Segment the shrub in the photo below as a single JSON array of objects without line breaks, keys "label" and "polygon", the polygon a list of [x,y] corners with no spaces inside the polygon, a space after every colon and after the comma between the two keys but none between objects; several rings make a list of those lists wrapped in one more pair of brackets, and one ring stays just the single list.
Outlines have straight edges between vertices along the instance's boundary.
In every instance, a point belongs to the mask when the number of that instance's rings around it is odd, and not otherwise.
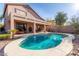
[{"label": "shrub", "polygon": [[10,34],[0,34],[0,39],[6,39],[10,37]]},{"label": "shrub", "polygon": [[13,33],[11,35],[11,38],[14,38],[14,34],[19,30],[13,29],[8,31],[9,33]]},{"label": "shrub", "polygon": [[77,17],[78,16],[73,16],[71,19],[70,25],[71,24],[73,26],[75,34],[79,34],[79,16]]}]

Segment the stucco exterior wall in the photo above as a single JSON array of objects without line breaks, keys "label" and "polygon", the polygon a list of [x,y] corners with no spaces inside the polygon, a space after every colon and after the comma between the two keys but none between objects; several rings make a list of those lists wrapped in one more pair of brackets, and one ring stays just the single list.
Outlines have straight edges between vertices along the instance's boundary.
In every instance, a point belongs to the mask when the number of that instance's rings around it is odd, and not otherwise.
[{"label": "stucco exterior wall", "polygon": [[[28,8],[25,8],[22,6],[10,5],[8,7],[8,16],[10,13],[18,15],[19,16],[21,16],[19,14],[21,14],[22,16],[20,17],[23,17],[33,19],[33,21],[35,21],[46,22],[42,20],[36,18],[30,13],[29,12],[27,9]],[[15,13],[15,8],[20,10],[24,11],[27,15],[24,14],[20,12],[21,13],[17,14],[18,13]]]},{"label": "stucco exterior wall", "polygon": [[[29,27],[33,28],[32,29],[32,32],[35,32],[37,28],[36,29],[37,25],[37,24],[42,25],[41,29],[44,29],[45,32],[46,27],[44,26],[48,26],[47,25],[46,21],[43,20],[39,18],[36,18],[35,14],[33,14],[33,12],[27,8],[26,8],[22,5],[8,5],[6,10],[7,10],[5,14],[5,20],[6,18],[5,22],[5,26],[6,30],[10,30],[15,29],[16,24],[15,23],[16,21],[23,22],[26,24],[27,32],[29,32]],[[6,26],[6,24],[7,24],[7,25]]]}]

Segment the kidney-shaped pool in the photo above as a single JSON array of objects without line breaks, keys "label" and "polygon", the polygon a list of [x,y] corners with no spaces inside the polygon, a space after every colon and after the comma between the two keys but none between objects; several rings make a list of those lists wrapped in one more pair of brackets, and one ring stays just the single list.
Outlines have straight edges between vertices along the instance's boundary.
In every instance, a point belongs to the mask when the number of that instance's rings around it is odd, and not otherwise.
[{"label": "kidney-shaped pool", "polygon": [[27,34],[23,37],[19,39],[13,41],[8,44],[4,49],[4,54],[10,56],[64,56],[68,54],[73,48],[72,39],[76,38],[73,36],[75,35],[63,33],[51,33],[47,32],[49,33],[43,33],[39,34],[41,33],[31,34]]},{"label": "kidney-shaped pool", "polygon": [[20,47],[24,48],[25,49],[38,50],[47,49],[52,48],[57,46],[62,42],[62,38],[66,37],[64,36],[66,35],[58,34],[54,34],[51,33],[47,34],[41,34],[31,35],[29,36],[24,40],[20,43]]}]

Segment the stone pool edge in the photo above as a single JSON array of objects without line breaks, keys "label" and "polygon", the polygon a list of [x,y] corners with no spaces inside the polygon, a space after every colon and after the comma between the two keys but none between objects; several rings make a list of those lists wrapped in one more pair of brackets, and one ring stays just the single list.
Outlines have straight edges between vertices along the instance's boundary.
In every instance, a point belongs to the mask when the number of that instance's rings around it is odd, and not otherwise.
[{"label": "stone pool edge", "polygon": [[24,38],[19,39],[12,42],[7,45],[4,50],[5,55],[12,56],[64,56],[68,54],[73,48],[72,39],[76,38],[72,35],[70,34],[62,33],[67,35],[69,36],[62,39],[64,39],[57,47],[43,50],[30,50],[24,49],[20,47],[19,48],[19,44],[22,40],[23,41]]}]

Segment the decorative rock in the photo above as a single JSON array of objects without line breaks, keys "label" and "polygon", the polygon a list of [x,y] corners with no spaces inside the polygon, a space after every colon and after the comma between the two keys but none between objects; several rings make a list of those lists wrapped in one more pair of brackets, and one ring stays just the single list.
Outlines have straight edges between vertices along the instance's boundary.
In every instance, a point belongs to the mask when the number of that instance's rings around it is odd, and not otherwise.
[{"label": "decorative rock", "polygon": [[79,53],[77,53],[77,56],[79,56]]}]

